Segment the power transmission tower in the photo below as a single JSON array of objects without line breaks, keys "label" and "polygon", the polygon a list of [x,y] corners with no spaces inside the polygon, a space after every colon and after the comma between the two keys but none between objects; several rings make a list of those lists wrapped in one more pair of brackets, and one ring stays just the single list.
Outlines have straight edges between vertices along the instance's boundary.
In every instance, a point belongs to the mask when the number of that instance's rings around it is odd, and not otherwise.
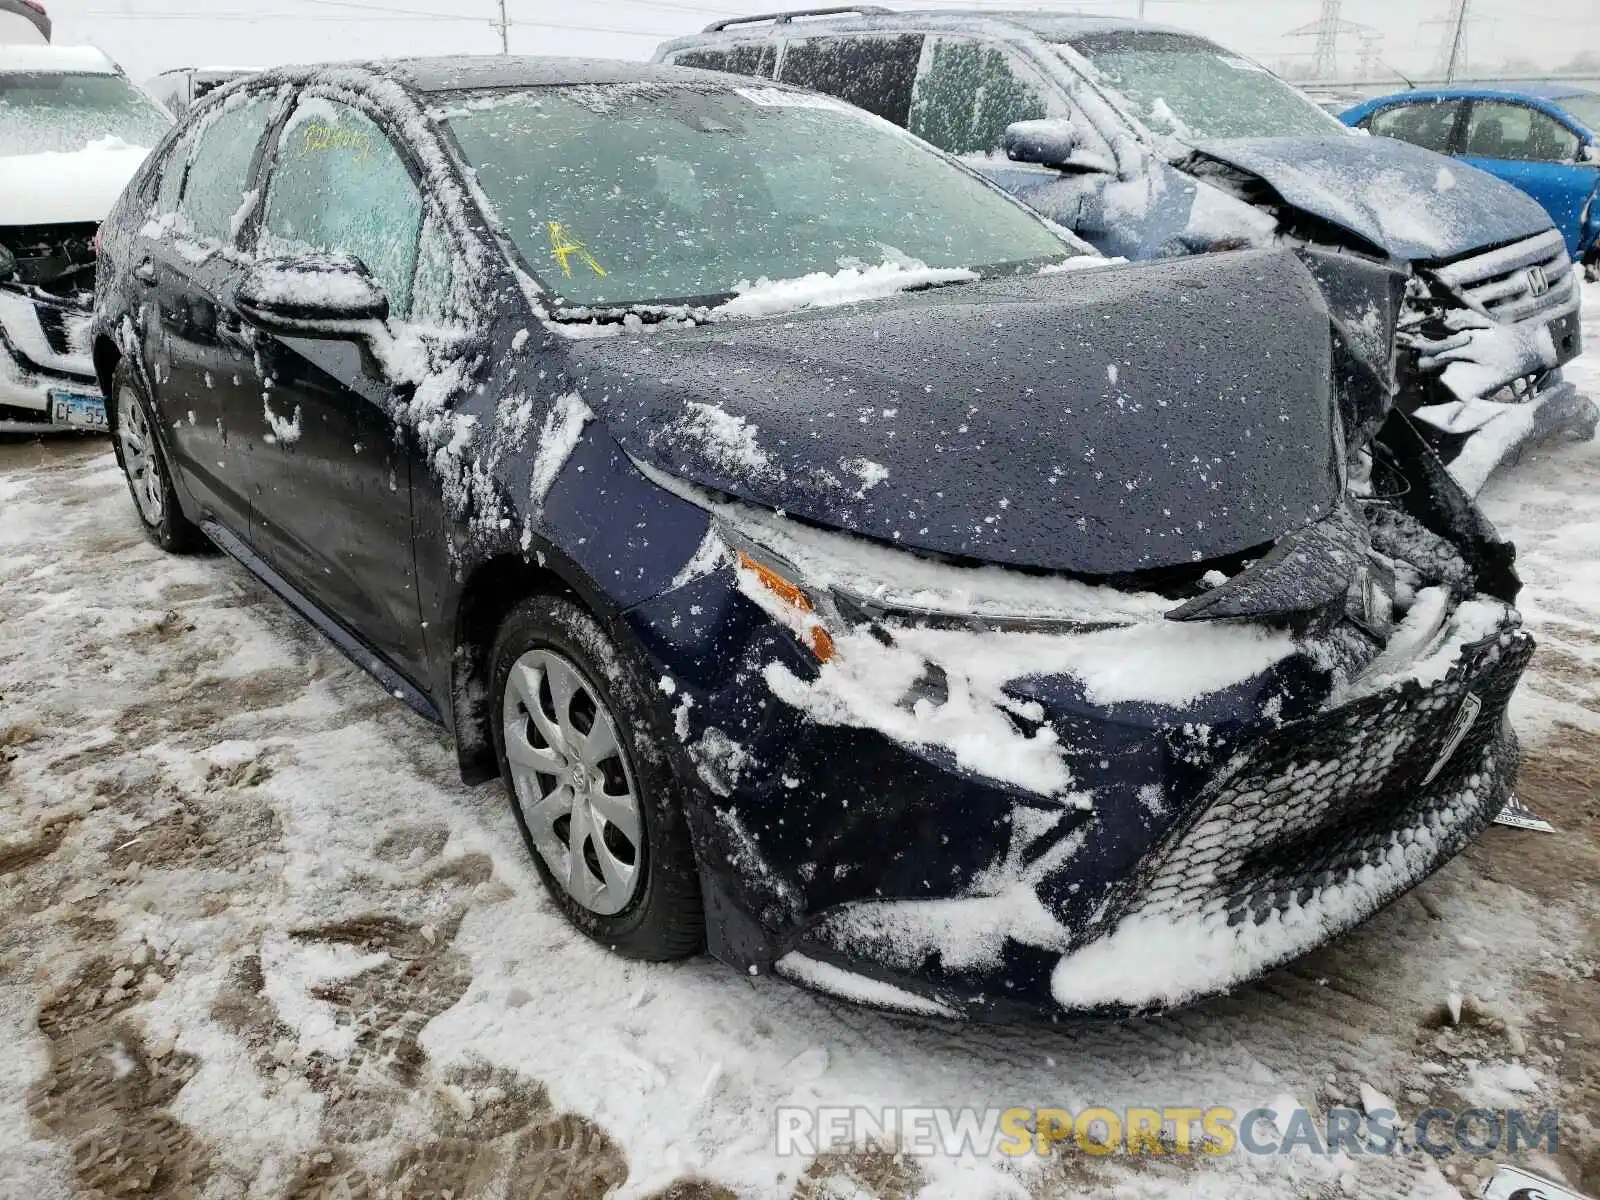
[{"label": "power transmission tower", "polygon": [[1341,19],[1342,0],[1322,0],[1321,14],[1316,22],[1288,31],[1287,36],[1298,37],[1315,36],[1315,44],[1311,77],[1317,79],[1337,79],[1337,58],[1339,38],[1343,34],[1356,34],[1364,37],[1375,32],[1370,27]]},{"label": "power transmission tower", "polygon": [[1361,34],[1361,51],[1359,73],[1361,79],[1368,80],[1375,78],[1383,37],[1374,30]]}]

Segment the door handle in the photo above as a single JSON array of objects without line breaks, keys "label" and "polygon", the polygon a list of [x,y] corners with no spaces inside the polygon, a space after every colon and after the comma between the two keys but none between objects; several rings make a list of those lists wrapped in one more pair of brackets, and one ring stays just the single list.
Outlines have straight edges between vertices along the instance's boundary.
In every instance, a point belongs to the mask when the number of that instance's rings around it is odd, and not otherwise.
[{"label": "door handle", "polygon": [[134,270],[133,274],[141,283],[147,286],[154,286],[158,280],[156,269],[151,260],[147,259],[141,262]]}]

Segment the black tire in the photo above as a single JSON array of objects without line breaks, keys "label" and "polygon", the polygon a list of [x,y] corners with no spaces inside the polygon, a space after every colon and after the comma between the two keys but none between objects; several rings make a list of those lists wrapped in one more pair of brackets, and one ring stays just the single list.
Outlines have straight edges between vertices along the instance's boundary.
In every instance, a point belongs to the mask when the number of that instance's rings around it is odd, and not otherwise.
[{"label": "black tire", "polygon": [[[114,420],[112,431],[115,456],[127,480],[135,511],[148,538],[166,552],[177,554],[201,553],[209,549],[209,543],[200,529],[183,514],[174,487],[170,464],[157,432],[158,423],[154,407],[148,397],[137,372],[125,358],[114,371],[112,386]],[[141,429],[149,448],[142,462],[134,462],[123,434],[136,428]],[[154,494],[159,497],[159,513],[150,512],[153,502],[150,494],[141,495],[147,482],[153,484]],[[153,471],[158,478],[146,481],[144,471]]]},{"label": "black tire", "polygon": [[[688,794],[672,763],[670,724],[642,673],[621,654],[598,622],[579,606],[564,598],[542,594],[520,603],[502,624],[491,653],[490,717],[497,760],[512,809],[532,859],[549,893],[573,925],[591,939],[625,957],[647,961],[672,961],[700,953],[705,943],[703,903],[684,808]],[[579,903],[553,873],[539,849],[519,801],[507,754],[504,704],[513,669],[522,657],[536,651],[553,652],[574,664],[614,719],[619,747],[626,755],[643,830],[638,857],[640,875],[627,906],[614,915],[603,915]]]}]

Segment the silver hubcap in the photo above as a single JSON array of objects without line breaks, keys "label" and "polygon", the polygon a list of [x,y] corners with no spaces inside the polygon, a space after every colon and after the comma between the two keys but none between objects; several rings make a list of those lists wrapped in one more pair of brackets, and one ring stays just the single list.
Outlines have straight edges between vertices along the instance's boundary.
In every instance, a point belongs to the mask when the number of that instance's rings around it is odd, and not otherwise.
[{"label": "silver hubcap", "polygon": [[510,672],[503,703],[504,744],[518,804],[536,848],[548,869],[572,899],[588,910],[607,917],[621,912],[634,897],[640,882],[643,836],[635,778],[619,737],[617,723],[594,688],[574,663],[554,651],[536,648],[521,656]]},{"label": "silver hubcap", "polygon": [[145,522],[152,527],[159,526],[164,515],[164,485],[151,431],[142,405],[131,389],[124,388],[118,398],[118,427],[124,465],[136,503]]}]

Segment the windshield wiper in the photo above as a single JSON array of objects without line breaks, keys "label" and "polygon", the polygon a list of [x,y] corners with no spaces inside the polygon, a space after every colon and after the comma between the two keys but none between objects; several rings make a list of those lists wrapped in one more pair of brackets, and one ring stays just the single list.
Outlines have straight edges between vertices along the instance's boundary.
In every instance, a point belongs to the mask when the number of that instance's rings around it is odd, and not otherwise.
[{"label": "windshield wiper", "polygon": [[707,324],[710,320],[709,309],[703,305],[677,304],[632,304],[609,306],[577,306],[554,309],[550,315],[553,320],[567,324],[627,324],[630,317],[646,325],[683,321],[698,325]]}]

